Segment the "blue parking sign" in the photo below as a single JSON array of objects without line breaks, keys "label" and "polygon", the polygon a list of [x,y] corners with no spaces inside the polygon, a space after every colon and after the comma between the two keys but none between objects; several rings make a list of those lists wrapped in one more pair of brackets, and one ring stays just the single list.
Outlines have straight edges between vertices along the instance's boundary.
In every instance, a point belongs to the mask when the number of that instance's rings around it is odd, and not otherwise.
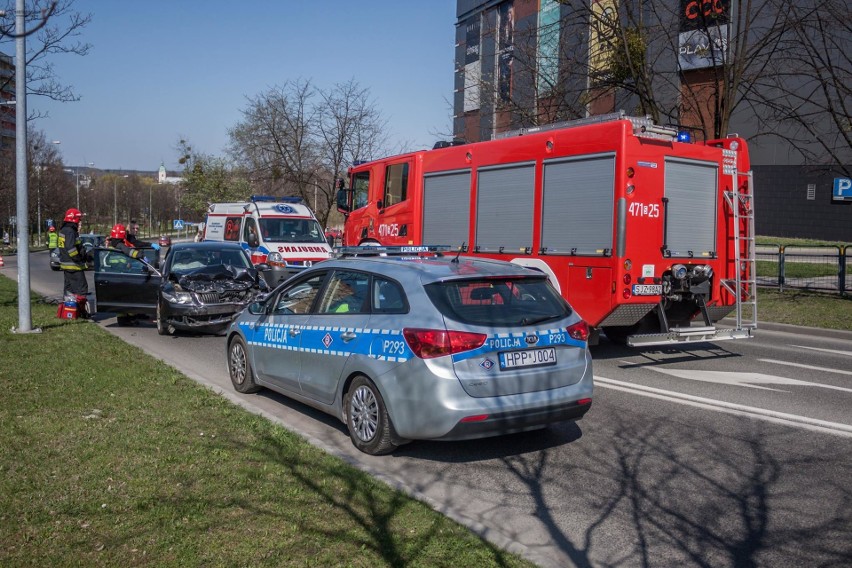
[{"label": "blue parking sign", "polygon": [[852,178],[835,178],[834,180],[832,198],[834,201],[852,200]]}]

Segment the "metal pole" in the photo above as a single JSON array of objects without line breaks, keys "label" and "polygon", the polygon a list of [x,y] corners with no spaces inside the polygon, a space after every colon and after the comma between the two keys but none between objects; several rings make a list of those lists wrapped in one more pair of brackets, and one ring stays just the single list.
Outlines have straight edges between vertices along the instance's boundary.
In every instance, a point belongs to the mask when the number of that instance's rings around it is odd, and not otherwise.
[{"label": "metal pole", "polygon": [[37,221],[38,225],[37,232],[38,238],[37,243],[39,247],[42,243],[41,228],[41,204],[40,199],[41,177],[41,171],[39,168],[37,179]]},{"label": "metal pole", "polygon": [[30,282],[29,248],[28,233],[29,228],[28,217],[27,157],[26,69],[25,18],[25,0],[16,0],[16,51],[15,68],[16,92],[16,186],[18,269],[18,328],[11,331],[18,333],[41,332],[32,328]]},{"label": "metal pole", "polygon": [[76,175],[76,207],[79,211],[80,206],[79,187],[79,166],[75,169]]},{"label": "metal pole", "polygon": [[113,225],[117,224],[117,177],[114,177],[114,218]]},{"label": "metal pole", "polygon": [[153,236],[153,224],[152,201],[152,185],[149,184],[149,212],[148,210],[149,218],[149,226],[150,236]]}]

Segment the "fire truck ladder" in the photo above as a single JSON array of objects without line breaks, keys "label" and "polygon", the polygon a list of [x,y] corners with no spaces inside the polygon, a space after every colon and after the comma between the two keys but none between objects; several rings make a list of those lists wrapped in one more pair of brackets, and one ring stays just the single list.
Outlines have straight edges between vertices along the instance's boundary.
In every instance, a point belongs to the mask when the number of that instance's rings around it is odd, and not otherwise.
[{"label": "fire truck ladder", "polygon": [[[734,230],[734,248],[735,278],[721,280],[721,285],[736,298],[736,323],[735,332],[744,331],[749,335],[752,329],[757,329],[757,297],[755,247],[753,172],[738,173],[734,165],[732,190],[724,192],[725,199],[730,209]],[[744,175],[747,181],[746,190],[741,189],[738,182],[740,175]],[[726,157],[736,159],[736,152],[724,150]]]}]

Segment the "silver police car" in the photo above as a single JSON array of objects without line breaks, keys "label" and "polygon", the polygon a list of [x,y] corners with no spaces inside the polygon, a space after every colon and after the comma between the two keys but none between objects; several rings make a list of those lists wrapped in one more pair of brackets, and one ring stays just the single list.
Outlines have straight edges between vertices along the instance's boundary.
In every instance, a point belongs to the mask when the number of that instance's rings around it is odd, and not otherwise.
[{"label": "silver police car", "polygon": [[346,424],[353,444],[367,454],[385,454],[414,439],[455,440],[484,437],[542,428],[554,422],[580,419],[591,407],[593,387],[592,360],[587,346],[588,326],[557,293],[543,273],[506,262],[452,255],[423,255],[431,247],[373,247],[367,257],[359,246],[342,252],[356,255],[325,261],[280,285],[264,299],[248,306],[228,330],[227,355],[230,377],[237,392],[250,393],[266,387],[337,417]]}]

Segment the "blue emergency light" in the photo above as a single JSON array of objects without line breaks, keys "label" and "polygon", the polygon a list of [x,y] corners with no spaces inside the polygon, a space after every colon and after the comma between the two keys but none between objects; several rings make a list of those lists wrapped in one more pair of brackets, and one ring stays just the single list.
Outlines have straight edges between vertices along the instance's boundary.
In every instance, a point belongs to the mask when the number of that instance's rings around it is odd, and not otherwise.
[{"label": "blue emergency light", "polygon": [[284,197],[269,196],[257,195],[250,196],[250,201],[255,202],[272,202],[295,203],[302,203],[303,201],[301,197],[288,196]]},{"label": "blue emergency light", "polygon": [[691,143],[691,135],[686,131],[679,131],[677,135],[677,142]]}]

